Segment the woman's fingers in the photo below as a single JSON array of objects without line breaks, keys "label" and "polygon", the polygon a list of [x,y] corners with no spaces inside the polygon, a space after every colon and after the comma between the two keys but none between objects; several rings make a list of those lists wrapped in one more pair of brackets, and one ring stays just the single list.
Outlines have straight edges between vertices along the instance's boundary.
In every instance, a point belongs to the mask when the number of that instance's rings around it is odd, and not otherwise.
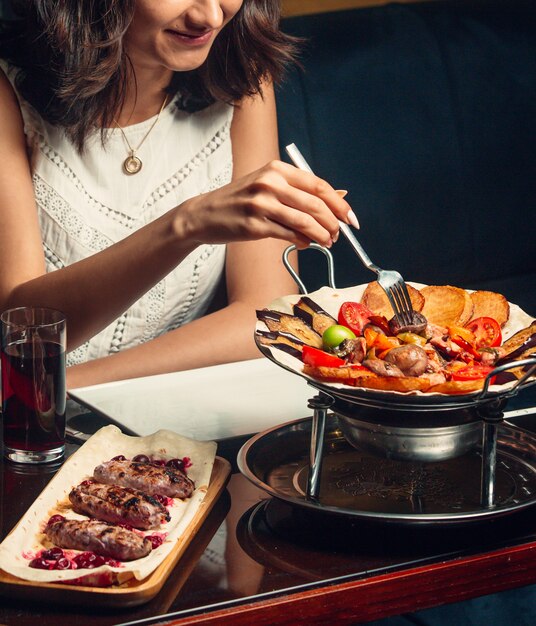
[{"label": "woman's fingers", "polygon": [[359,229],[359,222],[354,212],[351,207],[344,199],[347,193],[347,190],[336,190],[326,181],[309,172],[301,170],[291,165],[281,162],[275,162],[274,167],[281,167],[281,171],[288,182],[291,186],[298,188],[322,200],[337,219],[341,220]]},{"label": "woman's fingers", "polygon": [[288,224],[292,228],[297,230],[313,240],[317,241],[323,245],[329,245],[337,235],[339,228],[339,221],[324,201],[301,190],[287,185],[278,191],[277,195],[279,203],[269,209],[271,219]]},{"label": "woman's fingers", "polygon": [[189,200],[181,211],[177,227],[187,232],[189,238],[207,243],[253,240],[269,237],[274,237],[292,242],[299,248],[307,247],[312,240],[329,248],[339,237],[339,220],[360,227],[350,206],[344,199],[345,191],[337,191],[325,181],[312,174],[280,161],[274,161],[261,169],[216,190]]}]

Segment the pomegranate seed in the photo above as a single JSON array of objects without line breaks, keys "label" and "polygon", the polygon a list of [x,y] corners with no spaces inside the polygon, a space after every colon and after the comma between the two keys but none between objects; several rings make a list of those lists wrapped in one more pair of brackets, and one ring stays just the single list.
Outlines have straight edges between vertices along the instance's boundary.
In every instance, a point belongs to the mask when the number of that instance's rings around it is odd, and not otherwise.
[{"label": "pomegranate seed", "polygon": [[62,549],[58,547],[53,547],[53,548],[46,550],[41,553],[41,558],[48,560],[58,560],[64,557],[64,553]]},{"label": "pomegranate seed", "polygon": [[91,569],[99,567],[106,563],[106,559],[103,557],[92,552],[84,552],[74,557],[73,562],[76,564],[77,568],[86,569]]},{"label": "pomegranate seed", "polygon": [[139,455],[134,456],[132,460],[135,462],[144,463],[150,463],[150,459],[147,455],[141,454],[137,454]]},{"label": "pomegranate seed", "polygon": [[159,547],[163,543],[164,539],[162,536],[156,535],[152,535],[150,536],[146,536],[146,538],[150,540],[153,549],[155,549]]},{"label": "pomegranate seed", "polygon": [[192,463],[189,457],[185,457],[182,459],[171,459],[167,461],[166,466],[170,467],[183,472],[186,473],[187,468],[191,467]]},{"label": "pomegranate seed", "polygon": [[47,570],[52,569],[53,565],[49,562],[42,558],[36,558],[29,562],[29,567],[37,569],[43,569]]}]

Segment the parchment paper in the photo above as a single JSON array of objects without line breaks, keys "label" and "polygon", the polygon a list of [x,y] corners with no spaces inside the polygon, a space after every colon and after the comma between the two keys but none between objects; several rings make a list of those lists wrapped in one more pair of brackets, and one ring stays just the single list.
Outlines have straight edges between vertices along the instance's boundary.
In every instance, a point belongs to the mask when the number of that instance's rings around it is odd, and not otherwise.
[{"label": "parchment paper", "polygon": [[[122,582],[133,577],[141,581],[154,571],[174,547],[175,543],[194,516],[206,494],[216,453],[216,443],[191,440],[168,430],[162,430],[145,437],[133,437],[123,434],[116,426],[110,425],[99,430],[74,454],[70,457],[25,514],[15,529],[0,545],[0,568],[21,579],[40,582],[67,581],[89,574],[95,577],[102,572],[114,572],[117,581]],[[175,497],[169,511],[172,520],[159,528],[143,532],[143,534],[168,533],[164,543],[143,558],[124,564],[119,568],[106,565],[95,569],[59,570],[42,570],[29,567],[29,563],[37,551],[51,546],[42,531],[50,516],[56,513],[75,519],[85,519],[70,509],[65,510],[70,490],[82,481],[91,477],[96,466],[120,454],[129,459],[138,454],[145,454],[154,458],[165,459],[190,457],[192,465],[187,471],[196,488],[191,498],[183,501]]]}]

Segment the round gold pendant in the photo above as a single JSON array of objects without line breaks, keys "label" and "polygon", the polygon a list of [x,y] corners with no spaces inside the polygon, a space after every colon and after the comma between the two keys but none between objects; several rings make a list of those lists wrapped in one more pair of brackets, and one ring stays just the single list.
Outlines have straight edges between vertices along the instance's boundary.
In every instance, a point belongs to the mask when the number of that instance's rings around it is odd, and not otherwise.
[{"label": "round gold pendant", "polygon": [[131,155],[124,160],[123,165],[123,170],[125,174],[129,175],[133,175],[138,173],[142,168],[142,162],[137,156]]}]

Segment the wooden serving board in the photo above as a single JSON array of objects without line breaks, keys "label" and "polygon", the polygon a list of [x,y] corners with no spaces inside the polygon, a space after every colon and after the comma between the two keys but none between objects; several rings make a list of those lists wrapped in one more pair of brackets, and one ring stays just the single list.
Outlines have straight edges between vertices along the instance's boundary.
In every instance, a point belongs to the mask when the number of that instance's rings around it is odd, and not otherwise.
[{"label": "wooden serving board", "polygon": [[228,461],[220,457],[215,457],[211,477],[207,492],[196,513],[182,535],[178,539],[175,546],[165,559],[149,576],[142,580],[130,579],[121,586],[101,587],[82,586],[63,583],[47,583],[28,581],[15,577],[0,569],[0,595],[15,599],[34,600],[42,600],[46,602],[81,606],[88,605],[106,607],[130,607],[146,603],[156,596],[161,589],[225,488],[231,472],[231,467]]}]

